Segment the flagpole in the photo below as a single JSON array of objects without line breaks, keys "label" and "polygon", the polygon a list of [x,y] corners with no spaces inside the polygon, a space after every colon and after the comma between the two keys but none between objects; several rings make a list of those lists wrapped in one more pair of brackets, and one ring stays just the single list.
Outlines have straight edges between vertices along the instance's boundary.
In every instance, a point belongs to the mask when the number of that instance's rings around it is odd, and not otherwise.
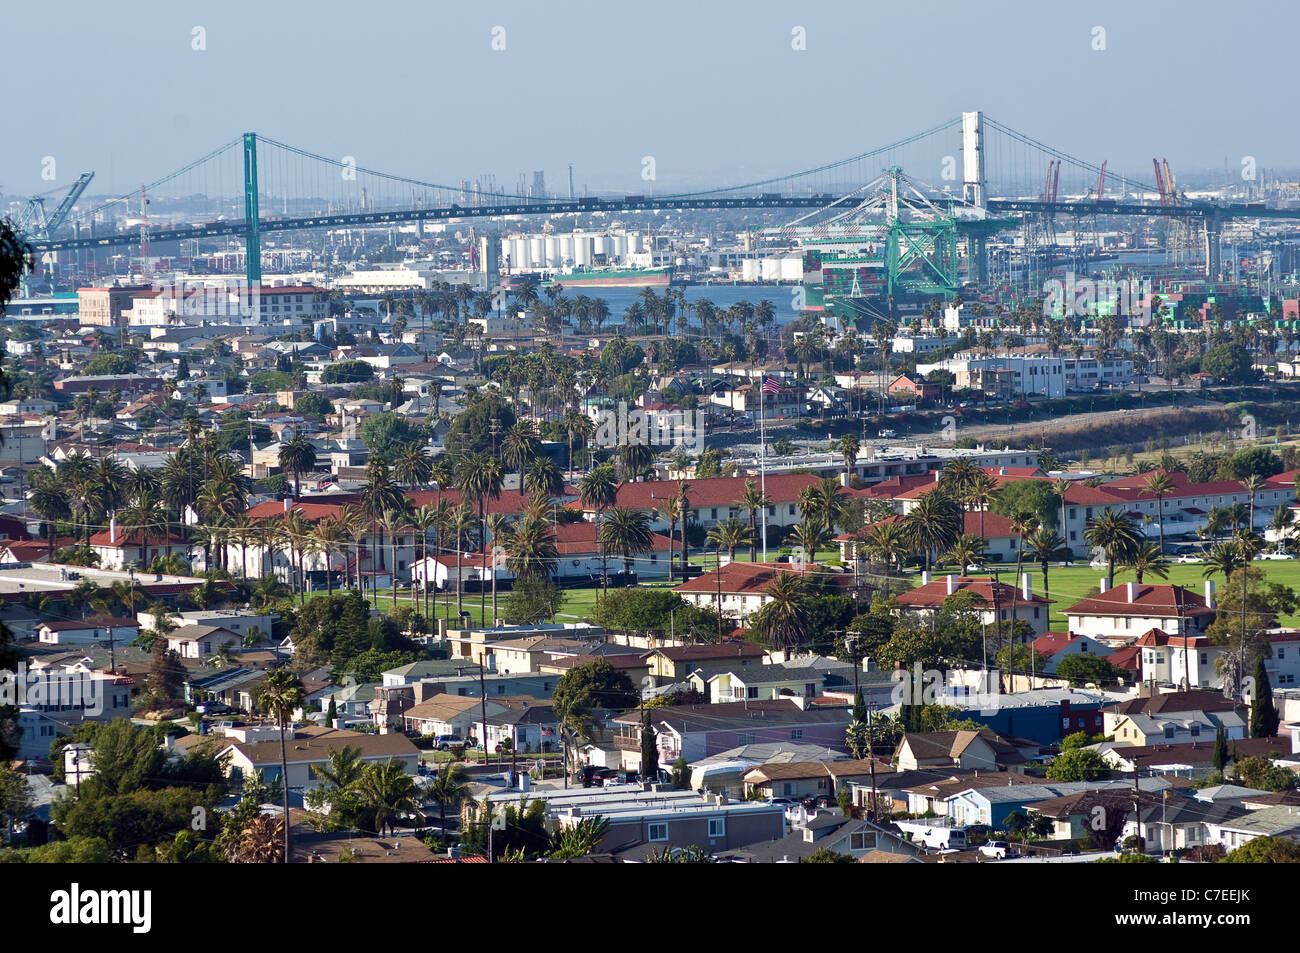
[{"label": "flagpole", "polygon": [[767,563],[767,544],[766,521],[767,511],[765,485],[765,419],[766,377],[764,373],[760,382],[760,492],[763,503],[761,510],[762,519],[761,528],[762,558],[763,562]]}]

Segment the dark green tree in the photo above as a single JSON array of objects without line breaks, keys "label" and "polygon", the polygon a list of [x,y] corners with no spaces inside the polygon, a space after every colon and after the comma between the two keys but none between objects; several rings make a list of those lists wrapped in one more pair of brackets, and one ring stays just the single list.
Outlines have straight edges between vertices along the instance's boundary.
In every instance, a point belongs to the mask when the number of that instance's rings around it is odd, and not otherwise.
[{"label": "dark green tree", "polygon": [[647,781],[652,781],[657,778],[659,769],[658,748],[656,740],[656,732],[651,723],[651,709],[645,709],[642,716],[641,735],[641,777]]},{"label": "dark green tree", "polygon": [[1279,727],[1279,716],[1273,701],[1272,691],[1263,656],[1261,654],[1257,659],[1254,675],[1254,693],[1251,704],[1249,725],[1252,738],[1270,738],[1276,735]]}]

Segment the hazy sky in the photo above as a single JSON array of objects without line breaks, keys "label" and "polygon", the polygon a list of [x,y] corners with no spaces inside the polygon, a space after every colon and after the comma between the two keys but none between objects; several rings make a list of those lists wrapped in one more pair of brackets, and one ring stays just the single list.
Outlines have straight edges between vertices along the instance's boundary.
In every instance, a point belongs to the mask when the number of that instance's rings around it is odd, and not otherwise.
[{"label": "hazy sky", "polygon": [[[1143,175],[1155,154],[1188,172],[1253,155],[1261,166],[1300,166],[1300,126],[1293,119],[1298,8],[1286,2],[806,2],[440,2],[186,3],[134,0],[129,4],[19,3],[5,0],[0,26],[8,120],[0,157],[0,191],[13,195],[45,192],[89,168],[98,173],[92,192],[126,192],[250,130],[326,155],[355,155],[361,165],[442,183],[493,171],[501,184],[512,184],[518,172],[545,169],[550,187],[560,191],[569,161],[580,184],[635,188],[643,155],[655,155],[660,182],[723,184],[800,169],[867,150],[974,109],[1074,155]],[[52,184],[39,177],[43,156],[57,157],[59,178]],[[806,30],[806,51],[791,49],[795,26]],[[194,27],[205,30],[206,50],[192,50]],[[496,26],[505,28],[505,51],[491,48]],[[1093,50],[1097,26],[1104,27],[1105,50]]]}]

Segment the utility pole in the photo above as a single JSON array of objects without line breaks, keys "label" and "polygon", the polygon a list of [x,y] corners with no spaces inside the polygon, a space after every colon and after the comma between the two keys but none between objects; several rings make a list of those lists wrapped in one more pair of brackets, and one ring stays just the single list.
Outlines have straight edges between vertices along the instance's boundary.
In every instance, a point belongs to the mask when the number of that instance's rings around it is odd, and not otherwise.
[{"label": "utility pole", "polygon": [[481,742],[484,750],[484,764],[486,767],[488,760],[487,734],[486,713],[486,698],[485,687],[484,666],[481,658],[479,662],[480,672],[480,691],[482,734]]}]

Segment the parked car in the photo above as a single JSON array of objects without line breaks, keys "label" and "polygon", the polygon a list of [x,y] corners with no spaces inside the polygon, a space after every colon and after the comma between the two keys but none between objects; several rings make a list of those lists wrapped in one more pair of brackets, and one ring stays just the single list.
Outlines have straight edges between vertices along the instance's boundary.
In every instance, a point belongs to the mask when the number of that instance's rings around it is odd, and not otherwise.
[{"label": "parked car", "polygon": [[446,751],[455,746],[468,746],[467,740],[458,736],[450,735],[439,735],[434,738],[433,746],[439,750]]},{"label": "parked car", "polygon": [[989,841],[978,848],[980,852],[986,856],[1000,859],[1004,859],[1007,855],[1008,851],[1008,843],[1005,841]]},{"label": "parked car", "polygon": [[1198,555],[1192,554],[1184,554],[1177,557],[1174,562],[1181,564],[1198,564],[1204,562],[1204,558]]},{"label": "parked car", "polygon": [[1272,552],[1270,553],[1262,553],[1256,557],[1256,559],[1263,560],[1292,560],[1297,557],[1287,553],[1277,552]]},{"label": "parked car", "polygon": [[895,430],[891,429],[880,429],[878,432],[878,438],[889,439],[896,438],[897,434]]}]

